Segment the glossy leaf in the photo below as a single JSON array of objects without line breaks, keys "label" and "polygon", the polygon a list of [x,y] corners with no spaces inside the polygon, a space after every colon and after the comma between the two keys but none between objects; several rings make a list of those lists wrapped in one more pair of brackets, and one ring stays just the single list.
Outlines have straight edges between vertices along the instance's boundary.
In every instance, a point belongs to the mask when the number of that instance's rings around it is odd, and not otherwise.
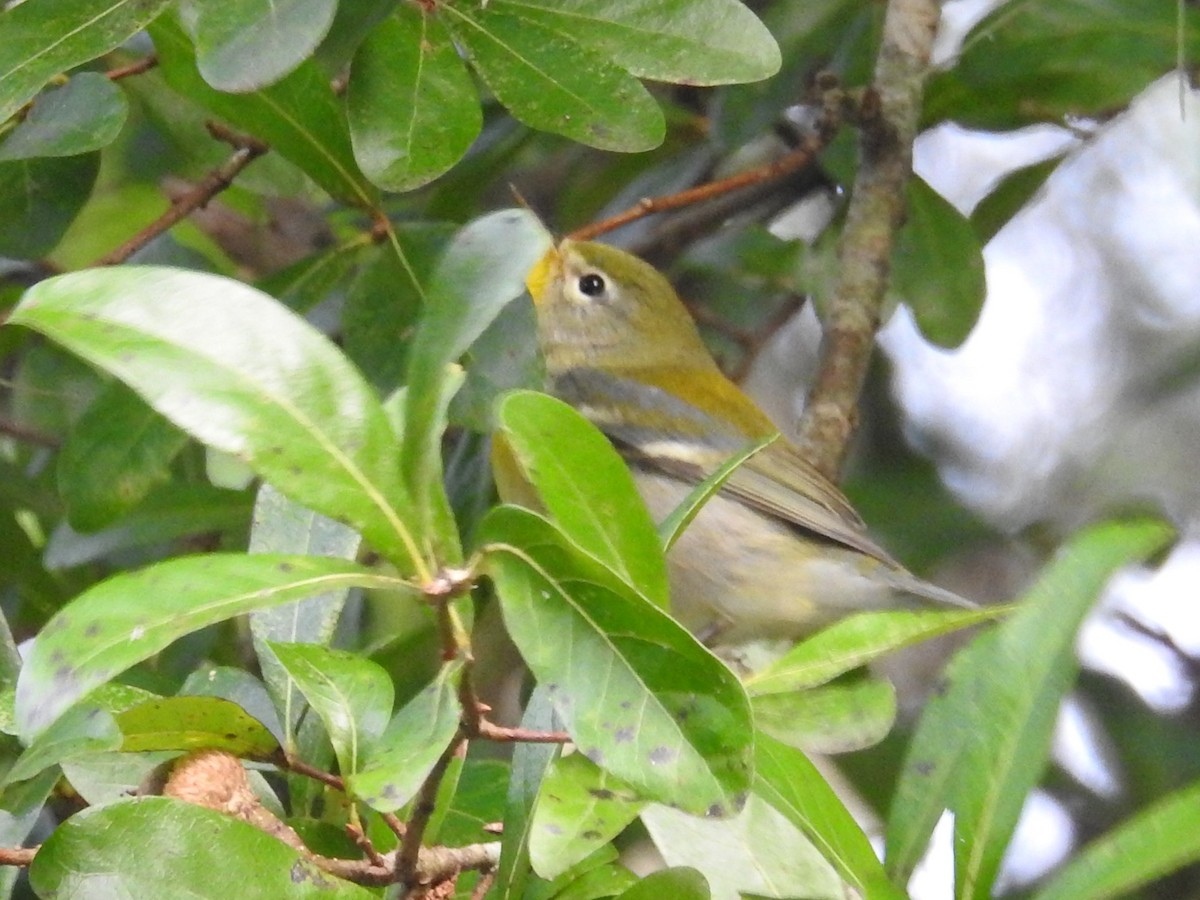
[{"label": "glossy leaf", "polygon": [[361,770],[347,780],[347,787],[367,805],[381,812],[395,811],[409,801],[417,792],[441,756],[446,753],[459,728],[461,712],[457,691],[461,668],[456,662],[442,667],[435,679],[393,717]]},{"label": "glossy leaf", "polygon": [[539,876],[552,880],[612,840],[636,818],[644,805],[638,796],[616,778],[596,766],[581,754],[576,753],[556,760],[543,780],[536,803],[530,835],[530,856],[533,867]]},{"label": "glossy leaf", "polygon": [[171,0],[57,0],[52,3],[24,3],[3,11],[0,16],[4,38],[0,43],[0,122],[5,121],[55,76],[111,51],[142,29],[171,4]]},{"label": "glossy leaf", "polygon": [[895,879],[905,881],[923,852],[930,833],[945,808],[955,812],[956,894],[962,899],[988,896],[1026,795],[1040,777],[1047,756],[1060,698],[1074,681],[1078,668],[1075,645],[1078,628],[1113,571],[1162,549],[1172,537],[1170,528],[1158,521],[1142,520],[1101,524],[1082,531],[1065,546],[1018,605],[1018,611],[1002,625],[978,639],[952,662],[946,676],[949,686],[932,697],[913,738],[891,808],[888,826],[888,869]]},{"label": "glossy leaf", "polygon": [[445,557],[458,554],[458,538],[442,486],[441,440],[450,379],[455,377],[449,367],[461,357],[506,304],[522,293],[526,274],[550,246],[550,236],[535,216],[523,210],[502,210],[481,217],[459,231],[441,257],[424,292],[425,311],[411,350],[401,463],[409,489],[424,520],[422,534],[437,538]]},{"label": "glossy leaf", "polygon": [[836,682],[800,692],[768,694],[751,698],[756,728],[785,743],[809,753],[832,754],[852,752],[874,746],[886,737],[895,722],[897,709],[895,688],[885,679],[862,675],[857,677],[849,676]]},{"label": "glossy leaf", "polygon": [[328,32],[337,7],[337,0],[240,0],[235,4],[222,0],[192,0],[198,69],[209,84],[221,91],[232,92],[254,91],[275,83],[307,59]]},{"label": "glossy leaf", "polygon": [[1086,846],[1033,895],[1034,900],[1069,900],[1086,897],[1090,900],[1105,900],[1133,895],[1140,888],[1200,858],[1200,830],[1195,828],[1197,810],[1200,806],[1200,787],[1194,784],[1171,794],[1094,840]]},{"label": "glossy leaf", "polygon": [[756,793],[751,794],[743,810],[735,818],[716,820],[687,815],[676,809],[655,805],[643,810],[642,819],[655,845],[669,866],[688,866],[700,871],[709,883],[713,896],[721,900],[750,896],[791,898],[800,897],[816,900],[845,900],[846,890],[837,872],[799,828]]},{"label": "glossy leaf", "polygon": [[357,526],[376,547],[400,565],[412,565],[417,553],[404,521],[404,493],[398,477],[394,442],[382,408],[362,378],[334,347],[295,315],[247,285],[215,276],[166,268],[129,266],[72,273],[44,281],[29,290],[9,321],[32,327],[128,384],[161,413],[205,443],[236,455],[293,499]]},{"label": "glossy leaf", "polygon": [[99,171],[99,153],[90,153],[67,157],[0,161],[0,214],[5,226],[0,232],[0,256],[21,259],[37,258],[46,254],[56,246],[87,200]]},{"label": "glossy leaf", "polygon": [[119,713],[115,718],[122,735],[121,749],[125,752],[180,750],[219,749],[246,759],[267,760],[279,747],[277,740],[265,726],[235,703],[217,697],[199,696],[178,696],[152,699]]},{"label": "glossy leaf", "polygon": [[162,546],[180,538],[214,532],[219,533],[239,530],[243,527],[249,512],[248,499],[245,494],[212,487],[207,484],[170,482],[152,490],[149,495],[110,526],[91,533],[79,533],[66,522],[61,522],[51,534],[44,549],[43,563],[51,571],[68,569],[133,550]]},{"label": "glossy leaf", "polygon": [[688,867],[678,867],[661,870],[649,875],[619,895],[620,900],[658,900],[663,897],[669,897],[675,900],[708,900],[711,896],[707,881],[699,871]]},{"label": "glossy leaf", "polygon": [[[561,746],[553,743],[518,743],[514,749],[503,819],[505,826],[502,836],[501,857],[492,893],[498,900],[524,900],[530,876],[530,844],[534,805],[544,780],[561,751]],[[548,691],[544,685],[536,685],[531,694],[520,725],[531,730],[549,731],[561,729],[561,724]]]},{"label": "glossy leaf", "polygon": [[[350,588],[343,588],[310,596],[292,603],[252,612],[250,622],[263,677],[279,712],[289,750],[301,750],[292,745],[305,703],[288,673],[271,652],[261,647],[264,640],[325,645],[331,641]],[[249,549],[251,553],[295,553],[351,560],[356,558],[362,539],[353,529],[289,500],[268,484],[262,484],[255,503]]]},{"label": "glossy leaf", "polygon": [[334,197],[357,207],[373,207],[379,197],[376,189],[361,172],[353,156],[345,114],[320,67],[310,58],[280,81],[264,89],[242,95],[228,94],[210,87],[198,73],[192,45],[177,23],[164,16],[150,30],[166,81],[175,90],[246,132],[269,143],[274,151],[288,159]]},{"label": "glossy leaf", "polygon": [[99,150],[112,142],[121,130],[128,112],[128,106],[120,89],[101,73],[81,72],[71,77],[63,86],[45,91],[37,98],[25,119],[0,143],[0,160],[69,156]]},{"label": "glossy leaf", "polygon": [[404,191],[418,187],[445,172],[464,155],[480,131],[482,118],[477,90],[449,34],[439,18],[413,4],[399,4],[390,16],[371,31],[354,57],[347,93],[347,110],[356,159],[368,177],[385,190]]},{"label": "glossy leaf", "polygon": [[760,732],[756,737],[756,793],[807,835],[821,854],[862,897],[878,900],[906,897],[905,892],[890,882],[869,840],[841,800],[818,771],[803,753]]},{"label": "glossy leaf", "polygon": [[176,897],[184,884],[189,898],[213,900],[277,900],[282,897],[328,900],[367,900],[375,896],[371,891],[328,875],[293,848],[247,822],[204,807],[170,798],[153,796],[133,798],[79,812],[57,828],[41,848],[30,870],[30,882],[39,896],[75,900],[119,900],[131,897]]},{"label": "glossy leaf", "polygon": [[68,520],[76,530],[94,531],[111,523],[142,500],[152,488],[169,480],[171,462],[187,442],[187,436],[118,381],[107,385],[74,425],[70,436],[58,458],[58,487],[67,506]]},{"label": "glossy leaf", "polygon": [[312,644],[289,644],[268,642],[268,646],[315,712],[320,716],[338,757],[339,771],[345,776],[357,772],[382,735],[392,712],[394,689],[389,674],[376,663],[357,655]]},{"label": "glossy leaf", "polygon": [[518,120],[536,129],[553,132],[600,149],[634,152],[652,149],[662,142],[666,129],[661,109],[638,80],[597,52],[512,7],[502,11],[493,6],[481,6],[471,0],[457,0],[440,8],[450,29],[485,83]]},{"label": "glossy leaf", "polygon": [[5,775],[5,784],[26,780],[48,768],[70,758],[97,752],[116,750],[121,746],[121,734],[112,714],[94,703],[73,708],[33,740]]},{"label": "glossy leaf", "polygon": [[393,586],[396,580],[378,576],[354,563],[324,558],[274,555],[213,554],[172,560],[110,578],[80,595],[49,621],[36,638],[18,681],[16,705],[18,727],[26,739],[40,734],[78,700],[133,665],[164,649],[174,640],[200,628],[247,612],[347,584]]},{"label": "glossy leaf", "polygon": [[961,629],[991,621],[1012,611],[1011,606],[973,610],[951,609],[890,610],[857,614],[841,620],[799,643],[777,660],[745,679],[746,691],[752,696],[791,692],[824,684],[839,676],[862,666],[892,651]]},{"label": "glossy leaf", "polygon": [[547,513],[567,537],[660,607],[667,608],[669,600],[666,563],[654,524],[626,466],[607,439],[579,413],[558,399],[530,391],[516,391],[503,397],[496,409],[497,427],[526,479],[531,483]]},{"label": "glossy leaf", "polygon": [[914,175],[909,181],[906,192],[907,218],[898,235],[892,258],[892,292],[909,306],[923,335],[936,344],[950,349],[964,342],[978,318],[986,292],[982,246],[969,221],[922,179]]},{"label": "glossy leaf", "polygon": [[750,782],[750,717],[744,692],[731,672],[657,606],[637,594],[607,570],[574,548],[550,523],[525,510],[504,506],[493,511],[480,527],[485,569],[496,585],[507,629],[538,682],[546,687],[554,707],[584,755],[628,783],[647,798],[662,800],[694,813],[711,816],[730,815],[740,807]]},{"label": "glossy leaf", "polygon": [[1098,0],[1025,0],[998,8],[974,27],[965,40],[956,66],[932,79],[927,88],[925,114],[930,122],[948,118],[979,128],[1006,129],[1036,121],[1060,122],[1065,118],[1095,115],[1122,108],[1148,84],[1178,67],[1180,51],[1186,60],[1200,56],[1200,18],[1194,8],[1149,0],[1126,0],[1120,3]]},{"label": "glossy leaf", "polygon": [[611,0],[492,0],[488,5],[508,14],[533,19],[612,59],[618,65],[641,78],[695,85],[711,85],[761,80],[775,74],[780,66],[780,51],[769,31],[740,0],[636,0],[616,3]]}]

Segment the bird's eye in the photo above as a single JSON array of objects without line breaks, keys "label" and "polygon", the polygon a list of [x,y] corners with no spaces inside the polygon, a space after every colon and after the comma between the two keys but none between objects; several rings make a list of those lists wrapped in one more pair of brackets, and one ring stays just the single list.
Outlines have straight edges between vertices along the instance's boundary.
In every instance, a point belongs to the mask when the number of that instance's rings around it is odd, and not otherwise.
[{"label": "bird's eye", "polygon": [[603,277],[595,273],[588,273],[583,275],[578,279],[577,286],[581,294],[588,297],[597,297],[603,294],[606,290],[606,283]]}]

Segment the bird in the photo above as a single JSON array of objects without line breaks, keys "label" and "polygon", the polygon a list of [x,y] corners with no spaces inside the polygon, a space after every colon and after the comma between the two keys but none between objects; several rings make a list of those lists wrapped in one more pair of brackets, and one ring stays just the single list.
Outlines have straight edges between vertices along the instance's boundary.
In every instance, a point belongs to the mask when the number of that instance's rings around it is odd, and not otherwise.
[{"label": "bird", "polygon": [[[732,456],[781,431],[759,406],[723,373],[703,341],[691,316],[668,279],[641,258],[604,243],[565,239],[553,246],[530,271],[525,282],[535,308],[538,340],[546,366],[546,391],[574,407],[603,433],[625,459],[650,514],[660,522],[701,482]],[[870,538],[864,522],[841,491],[806,460],[797,445],[778,436],[738,467],[674,543],[667,556],[672,613],[685,627],[715,643],[733,645],[765,640],[796,640],[856,612],[900,606],[915,599],[957,606],[974,606],[968,600],[913,575]]]}]

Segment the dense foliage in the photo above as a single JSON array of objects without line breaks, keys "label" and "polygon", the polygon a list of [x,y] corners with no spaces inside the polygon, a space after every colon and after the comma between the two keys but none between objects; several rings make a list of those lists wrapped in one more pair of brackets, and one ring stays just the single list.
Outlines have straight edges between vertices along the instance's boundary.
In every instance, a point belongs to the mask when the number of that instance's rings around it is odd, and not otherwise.
[{"label": "dense foliage", "polygon": [[[1151,519],[1095,524],[1060,548],[1012,611],[890,611],[844,620],[743,680],[669,616],[664,557],[675,523],[652,523],[614,449],[575,411],[543,395],[523,277],[552,240],[543,223],[512,200],[512,187],[557,230],[788,152],[806,133],[824,92],[858,103],[872,78],[885,8],[846,0],[744,4],[731,0],[25,0],[0,13],[0,265],[6,395],[0,449],[0,806],[0,848],[40,847],[28,867],[28,889],[43,897],[469,896],[485,872],[494,897],[846,897],[901,897],[944,809],[954,813],[956,896],[989,897],[1026,796],[1044,775],[1058,703],[1076,681],[1075,634],[1108,575],[1163,550],[1171,530]],[[1140,0],[1015,1],[974,28],[955,62],[929,79],[922,120],[1004,129],[1114,111],[1194,48],[1194,13]],[[849,121],[829,137],[816,164],[713,212],[712,203],[625,232],[626,240],[686,282],[731,370],[744,365],[795,294],[826,295],[842,216],[812,243],[777,238],[761,221],[815,189],[855,190],[855,133]],[[983,299],[981,244],[1035,192],[1051,165],[1006,181],[969,221],[917,179],[893,263],[893,290],[933,341],[953,347],[969,332]],[[1120,896],[1200,858],[1194,787],[1148,796],[1140,815],[1105,832],[1035,893],[1039,898]],[[865,665],[885,653],[982,622],[913,728],[896,727],[896,690]],[[850,768],[886,817],[886,862],[805,753],[865,750],[890,734],[883,751]],[[941,525],[896,546],[914,564],[935,560],[970,528],[922,470],[919,517]],[[502,439],[536,497],[538,512],[494,501],[488,446]],[[618,855],[652,838],[669,866],[639,881]],[[215,750],[248,762],[232,776],[189,765]],[[863,474],[863,505],[889,506],[891,482]],[[2,870],[4,890],[23,889],[14,864]]]}]

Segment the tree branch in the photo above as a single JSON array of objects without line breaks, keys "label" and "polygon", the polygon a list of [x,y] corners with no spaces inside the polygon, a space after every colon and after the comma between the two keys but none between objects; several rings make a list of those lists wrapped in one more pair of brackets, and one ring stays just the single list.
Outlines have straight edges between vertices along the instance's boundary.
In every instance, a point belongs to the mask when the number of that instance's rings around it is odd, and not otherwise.
[{"label": "tree branch", "polygon": [[864,97],[860,141],[860,166],[850,202],[839,249],[839,278],[824,324],[820,365],[801,424],[801,446],[807,458],[824,474],[835,480],[856,423],[858,400],[866,377],[887,287],[892,249],[905,213],[904,189],[911,172],[912,144],[917,132],[925,77],[939,16],[938,0],[889,0],[872,90]]},{"label": "tree branch", "polygon": [[93,266],[115,265],[123,262],[158,236],[198,209],[204,206],[218,194],[230,187],[238,174],[257,158],[270,150],[267,145],[249,136],[236,133],[216,122],[208,122],[207,127],[212,136],[233,146],[236,150],[223,165],[212,171],[188,192],[174,200],[166,212],[123,244],[94,262]]}]

